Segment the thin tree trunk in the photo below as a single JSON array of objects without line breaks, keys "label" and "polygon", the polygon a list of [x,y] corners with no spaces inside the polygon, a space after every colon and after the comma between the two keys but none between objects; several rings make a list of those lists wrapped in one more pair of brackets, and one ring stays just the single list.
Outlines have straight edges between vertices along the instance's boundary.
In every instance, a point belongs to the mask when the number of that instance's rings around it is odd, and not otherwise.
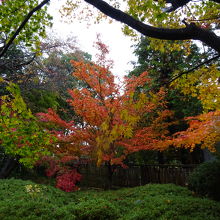
[{"label": "thin tree trunk", "polygon": [[158,161],[159,164],[164,164],[164,156],[163,152],[158,151],[157,153]]},{"label": "thin tree trunk", "polygon": [[0,179],[4,179],[10,176],[10,175],[16,166],[17,166],[18,162],[16,158],[8,156],[4,156],[4,157],[0,165],[1,165],[0,168]]},{"label": "thin tree trunk", "polygon": [[108,171],[108,184],[107,188],[110,189],[112,189],[112,179],[114,171],[114,169],[112,165],[111,166],[110,162],[107,163]]}]

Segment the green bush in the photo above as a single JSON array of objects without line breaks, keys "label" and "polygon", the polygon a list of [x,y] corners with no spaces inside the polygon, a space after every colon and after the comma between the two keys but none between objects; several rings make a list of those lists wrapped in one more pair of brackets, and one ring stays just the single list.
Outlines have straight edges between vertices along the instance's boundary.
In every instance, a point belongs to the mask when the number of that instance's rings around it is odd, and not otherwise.
[{"label": "green bush", "polygon": [[132,188],[126,188],[118,190],[105,191],[85,190],[79,191],[72,193],[67,193],[53,187],[34,183],[30,181],[26,181],[14,179],[0,180],[0,219],[3,220],[87,220],[220,220],[220,203],[212,200],[199,198],[186,188],[169,184],[149,184],[144,186]]},{"label": "green bush", "polygon": [[67,208],[71,207],[70,208],[69,210],[73,210],[72,211],[77,218],[77,220],[101,220],[112,219],[110,220],[118,219],[119,215],[119,211],[114,204],[102,198],[93,198],[85,201],[81,200],[81,202],[75,205],[70,204]]},{"label": "green bush", "polygon": [[67,194],[62,191],[50,186],[46,186],[34,183],[30,181],[26,181],[14,179],[9,179],[5,180],[0,180],[0,220],[14,220],[12,219],[20,220],[34,220],[41,219],[45,220],[58,219],[74,220],[75,216],[67,210],[65,206],[67,205],[70,199],[74,199],[74,195]]},{"label": "green bush", "polygon": [[220,201],[220,160],[214,160],[212,161],[206,162],[197,167],[189,177],[189,189],[190,189],[203,196],[207,196],[213,199]]},{"label": "green bush", "polygon": [[118,219],[123,220],[220,220],[220,203],[207,199],[203,199],[195,197],[193,193],[186,188],[174,185],[175,184],[149,184],[145,186],[138,187],[131,189],[120,190],[116,195],[120,198],[124,198],[123,200],[119,199],[118,206],[122,207],[126,210],[123,211],[124,215]]},{"label": "green bush", "polygon": [[46,220],[57,219],[64,220],[62,219],[69,220],[74,220],[76,219],[74,215],[69,212],[64,206],[60,207],[59,207],[55,204],[51,204],[44,201],[40,201],[28,200],[27,201],[21,200],[22,201],[16,200],[18,201],[8,201],[6,206],[5,202],[0,202],[0,219],[5,220],[10,220],[14,219],[19,220],[35,220],[41,219]]}]

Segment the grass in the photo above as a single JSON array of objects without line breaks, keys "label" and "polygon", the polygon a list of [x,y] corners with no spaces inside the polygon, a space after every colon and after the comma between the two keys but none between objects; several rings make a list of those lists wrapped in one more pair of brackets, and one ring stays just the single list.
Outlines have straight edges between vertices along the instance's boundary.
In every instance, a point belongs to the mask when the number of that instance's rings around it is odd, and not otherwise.
[{"label": "grass", "polygon": [[84,220],[106,220],[110,219],[125,220],[220,220],[220,203],[209,199],[196,197],[194,193],[183,187],[176,186],[172,184],[161,185],[157,184],[151,184],[139,187],[108,191],[84,190],[72,193],[66,193],[52,187],[33,183],[34,182],[11,179],[6,180],[0,180],[0,220],[36,220],[40,219],[45,220],[49,219]]}]

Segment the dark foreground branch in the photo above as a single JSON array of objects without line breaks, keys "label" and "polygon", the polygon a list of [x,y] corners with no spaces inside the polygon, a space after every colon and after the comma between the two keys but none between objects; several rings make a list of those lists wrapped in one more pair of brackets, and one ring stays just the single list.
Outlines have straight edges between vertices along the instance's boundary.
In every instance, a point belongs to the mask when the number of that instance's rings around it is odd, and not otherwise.
[{"label": "dark foreground branch", "polygon": [[[163,9],[164,12],[170,12],[174,11],[179,8],[184,6],[189,2],[193,0],[166,0],[166,3],[170,3],[171,5],[172,6]],[[209,1],[213,1],[217,3],[220,3],[220,0],[211,0]],[[157,1],[159,0],[154,0]]]},{"label": "dark foreground branch", "polygon": [[213,32],[199,27],[192,23],[188,25],[184,28],[174,29],[162,28],[158,28],[147,25],[135,19],[131,16],[109,5],[109,4],[102,0],[83,0],[86,2],[92,5],[106,15],[114,19],[123,23],[136,30],[142,34],[149,37],[166,40],[190,40],[188,39],[199,40],[206,44],[215,50],[219,53],[220,53],[220,37],[219,37]]}]

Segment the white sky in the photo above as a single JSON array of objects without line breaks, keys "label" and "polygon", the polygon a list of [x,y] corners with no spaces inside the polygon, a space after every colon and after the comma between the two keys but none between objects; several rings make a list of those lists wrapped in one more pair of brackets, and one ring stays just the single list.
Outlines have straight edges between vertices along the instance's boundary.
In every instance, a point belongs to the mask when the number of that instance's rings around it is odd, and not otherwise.
[{"label": "white sky", "polygon": [[71,36],[76,37],[80,49],[91,54],[94,58],[97,51],[93,46],[93,45],[97,38],[96,37],[97,33],[100,33],[102,42],[108,46],[110,51],[109,58],[113,60],[114,64],[113,73],[121,78],[126,75],[129,70],[132,70],[132,65],[128,62],[136,60],[136,57],[132,54],[133,50],[130,46],[135,43],[131,41],[129,37],[124,36],[121,30],[122,25],[118,22],[113,22],[111,25],[107,22],[103,22],[99,24],[93,24],[88,27],[87,22],[81,23],[77,21],[70,23],[61,22],[63,21],[58,11],[61,3],[57,2],[50,5],[49,11],[54,17],[53,23],[54,23],[52,30],[57,33],[58,37],[64,37]]}]

